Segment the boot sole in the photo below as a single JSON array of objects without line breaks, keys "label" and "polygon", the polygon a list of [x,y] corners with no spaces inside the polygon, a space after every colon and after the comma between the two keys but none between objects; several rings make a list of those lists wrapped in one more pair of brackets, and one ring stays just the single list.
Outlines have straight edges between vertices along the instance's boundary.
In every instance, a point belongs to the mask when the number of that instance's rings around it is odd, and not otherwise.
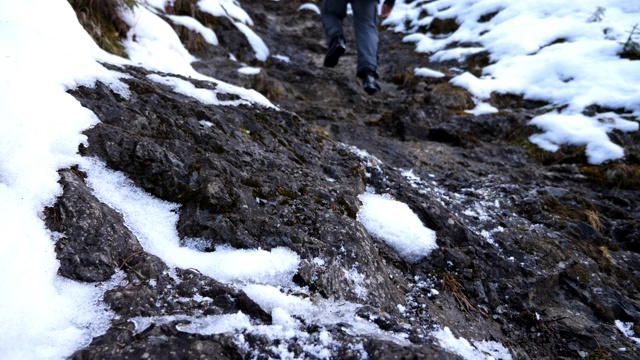
[{"label": "boot sole", "polygon": [[365,92],[369,95],[372,95],[381,90],[381,89],[374,87],[366,87],[364,88]]},{"label": "boot sole", "polygon": [[369,95],[372,95],[379,91],[381,91],[381,87],[376,83],[370,83],[372,84],[368,84],[363,87],[365,92]]},{"label": "boot sole", "polygon": [[334,67],[338,64],[339,60],[339,59],[344,53],[346,49],[346,48],[341,46],[337,46],[337,47],[328,53],[325,58],[324,62],[324,66],[327,67]]}]

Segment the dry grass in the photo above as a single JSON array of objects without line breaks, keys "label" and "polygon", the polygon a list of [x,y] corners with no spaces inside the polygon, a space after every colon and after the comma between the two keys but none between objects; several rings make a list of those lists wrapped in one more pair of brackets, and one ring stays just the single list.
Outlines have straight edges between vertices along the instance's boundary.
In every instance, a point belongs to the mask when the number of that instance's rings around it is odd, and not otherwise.
[{"label": "dry grass", "polygon": [[616,161],[597,166],[589,165],[580,167],[581,173],[586,176],[592,181],[622,189],[636,190],[640,190],[640,166],[635,164],[629,164],[622,161]]},{"label": "dry grass", "polygon": [[608,360],[612,359],[608,353],[603,349],[599,348],[595,350],[584,359],[587,360]]},{"label": "dry grass", "polygon": [[466,311],[464,312],[469,313],[476,310],[471,304],[469,300],[464,293],[462,284],[458,281],[454,275],[450,273],[444,273],[442,280],[442,284],[443,290],[452,293],[461,310]]},{"label": "dry grass", "polygon": [[135,252],[129,255],[128,257],[124,258],[120,258],[122,261],[119,267],[119,268],[123,270],[127,269],[134,273],[141,281],[146,281],[147,279],[140,271],[134,268],[130,265],[128,263],[129,260],[136,256],[142,255],[144,253],[141,251],[137,252]]},{"label": "dry grass", "polygon": [[396,73],[392,75],[391,80],[394,84],[402,86],[414,86],[420,81],[416,77],[414,73],[410,72],[399,72],[401,73]]},{"label": "dry grass", "polygon": [[599,217],[595,211],[591,210],[585,210],[584,213],[589,223],[593,228],[595,230],[599,233],[602,233],[603,227],[602,223]]}]

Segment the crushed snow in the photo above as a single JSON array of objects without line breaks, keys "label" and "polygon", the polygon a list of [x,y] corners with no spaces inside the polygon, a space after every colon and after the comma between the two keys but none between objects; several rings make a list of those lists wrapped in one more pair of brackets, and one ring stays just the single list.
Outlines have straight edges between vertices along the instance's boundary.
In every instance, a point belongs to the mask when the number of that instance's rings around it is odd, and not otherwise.
[{"label": "crushed snow", "polygon": [[358,195],[363,204],[357,215],[357,220],[362,223],[369,232],[385,242],[409,262],[418,262],[437,247],[435,231],[425,227],[416,214],[405,204],[395,200],[387,195],[380,195],[369,193]]},{"label": "crushed snow", "polygon": [[640,338],[634,336],[635,334],[632,328],[634,323],[630,322],[624,322],[620,320],[615,320],[615,325],[621,332],[623,334],[627,337],[633,341],[639,346],[640,346]]},{"label": "crushed snow", "polygon": [[136,236],[145,250],[163,259],[169,267],[195,268],[204,274],[222,282],[237,283],[290,284],[300,261],[299,256],[287,248],[275,248],[270,251],[235,249],[225,246],[217,247],[215,252],[204,253],[181,245],[176,226],[178,219],[178,205],[155,198],[140,189],[123,174],[106,168],[102,162],[84,157],[80,163],[83,170],[88,174],[87,182],[94,190],[97,197],[106,204],[119,211],[123,216],[127,225]]},{"label": "crushed snow", "polygon": [[444,329],[438,328],[430,333],[438,340],[438,344],[443,348],[461,357],[466,360],[475,360],[494,359],[511,360],[512,357],[508,349],[498,342],[482,340],[483,341],[474,341],[472,345],[466,338],[456,338],[448,327],[442,328]]}]

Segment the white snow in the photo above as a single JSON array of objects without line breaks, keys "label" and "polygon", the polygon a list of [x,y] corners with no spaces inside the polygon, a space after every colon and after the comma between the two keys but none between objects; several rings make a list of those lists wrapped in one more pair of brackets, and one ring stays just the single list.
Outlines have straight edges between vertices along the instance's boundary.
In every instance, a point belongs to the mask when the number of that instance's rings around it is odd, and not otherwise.
[{"label": "white snow", "polygon": [[285,294],[275,287],[268,285],[261,285],[256,284],[243,287],[243,291],[264,310],[269,313],[276,309],[280,309],[285,311],[290,315],[298,315],[307,313],[311,310],[312,305],[309,299],[305,299]]},{"label": "white snow", "polygon": [[442,329],[438,328],[431,333],[438,341],[438,343],[441,347],[454,353],[466,360],[475,360],[494,359],[511,360],[512,357],[508,349],[498,342],[482,340],[483,341],[473,341],[473,345],[463,337],[456,338],[448,327]]},{"label": "white snow", "polygon": [[270,53],[269,49],[264,42],[250,27],[243,23],[239,22],[234,22],[234,24],[247,38],[255,53],[256,58],[261,61],[266,61]]},{"label": "white snow", "polygon": [[[50,232],[44,225],[42,212],[46,206],[52,205],[61,192],[57,170],[83,162],[77,151],[79,145],[87,140],[81,132],[99,122],[97,117],[77,102],[66,90],[82,85],[91,86],[99,79],[125,98],[129,96],[127,86],[118,80],[127,76],[106,69],[98,61],[116,64],[139,64],[149,69],[169,72],[215,82],[217,91],[241,95],[243,101],[273,106],[266,98],[252,90],[243,89],[205,77],[192,70],[190,63],[196,59],[186,51],[169,25],[144,7],[138,7],[132,12],[124,11],[123,16],[132,27],[125,45],[131,61],[102,52],[80,25],[69,3],[63,0],[32,0],[0,3],[0,145],[0,286],[3,294],[0,298],[0,354],[3,359],[64,359],[106,330],[113,315],[100,300],[111,282],[98,286],[70,281],[57,275],[58,263],[54,250],[54,241],[58,235]],[[240,252],[222,248],[218,254],[222,265],[234,265],[241,261],[257,265],[236,273],[232,266],[220,271],[205,265],[211,273],[229,281],[280,282],[297,264],[297,256],[284,248],[269,252],[258,250]],[[164,1],[146,1],[155,12],[164,8]],[[175,262],[186,261],[188,253],[176,254]],[[260,264],[270,267],[266,274],[261,273]]]},{"label": "white snow", "polygon": [[97,118],[65,91],[81,84],[92,84],[98,78],[122,94],[126,93],[116,74],[106,69],[95,60],[118,62],[115,58],[102,52],[80,26],[67,1],[0,2],[0,293],[0,332],[0,356],[4,359],[55,359],[67,357],[78,347],[89,343],[93,337],[105,332],[112,316],[99,301],[102,291],[93,284],[82,284],[57,277],[58,262],[55,257],[52,235],[42,221],[44,207],[52,205],[61,191],[57,169],[77,163],[77,146],[87,139],[80,133],[97,122]]},{"label": "white snow", "polygon": [[244,66],[236,70],[239,72],[246,75],[256,75],[260,73],[261,72],[261,68],[257,67]]},{"label": "white snow", "polygon": [[185,27],[200,34],[204,39],[208,43],[214,45],[218,45],[219,43],[215,32],[211,29],[205,26],[193,17],[185,16],[167,15],[168,18],[174,23]]},{"label": "white snow", "polygon": [[[210,94],[210,90],[202,89],[196,89],[194,85],[184,80],[178,78],[151,74],[150,78],[173,87],[177,91],[191,96],[196,93],[199,99],[207,99],[206,104],[234,105],[256,103],[270,107],[276,107],[265,97],[256,91],[238,87],[196,72],[190,64],[198,59],[190,54],[182,44],[171,26],[154,13],[143,7],[137,7],[132,11],[124,11],[121,16],[131,27],[124,45],[131,61],[137,64],[143,65],[147,68],[163,72],[177,74],[197,79],[211,82],[216,84],[216,91]],[[217,101],[215,92],[219,92],[239,95],[241,99],[236,101],[222,102]],[[237,23],[246,28],[250,30],[245,24]],[[261,50],[268,56],[268,50]]]},{"label": "white snow", "polygon": [[475,108],[470,110],[465,110],[465,112],[472,114],[476,116],[487,114],[497,113],[499,110],[489,104],[482,102],[478,102],[480,103],[477,103]]},{"label": "white snow", "polygon": [[269,252],[262,250],[236,250],[229,247],[219,247],[213,252],[207,253],[181,246],[176,226],[178,219],[178,205],[155,198],[138,188],[122,174],[108,169],[100,162],[85,158],[80,160],[81,168],[88,173],[87,182],[94,190],[97,197],[106,204],[119,211],[123,216],[127,225],[137,237],[145,251],[160,257],[171,267],[196,268],[202,273],[223,282],[278,284],[288,284],[295,273],[299,262],[299,256],[287,248],[275,248]]},{"label": "white snow", "polygon": [[298,7],[298,11],[306,10],[314,12],[317,14],[321,14],[321,12],[319,8],[316,4],[312,3],[304,3]]},{"label": "white snow", "polygon": [[[167,85],[177,92],[192,97],[205,104],[231,106],[236,106],[242,104],[249,104],[256,103],[261,104],[267,107],[274,107],[269,101],[260,94],[255,91],[241,88],[220,81],[216,81],[216,90],[198,88],[190,82],[173,76],[161,76],[156,74],[147,75],[152,80]],[[236,100],[218,100],[216,93],[226,93],[239,95],[241,97]]]},{"label": "white snow", "polygon": [[[557,151],[562,144],[587,145],[586,154],[591,164],[598,164],[625,156],[623,149],[610,140],[607,133],[615,129],[627,132],[639,130],[637,119],[640,115],[640,62],[620,58],[619,54],[633,27],[640,17],[640,3],[636,1],[610,0],[590,0],[580,1],[550,0],[529,2],[517,0],[471,0],[467,1],[439,0],[426,3],[398,0],[390,17],[382,22],[397,31],[406,32],[405,41],[416,43],[416,51],[428,53],[432,62],[460,58],[486,50],[490,55],[491,64],[485,68],[480,78],[466,72],[452,79],[453,84],[466,88],[481,101],[488,98],[493,93],[522,95],[527,99],[546,101],[552,105],[547,113],[532,119],[531,123],[543,131],[531,137],[532,142],[549,151]],[[458,30],[446,36],[418,33],[414,31],[419,25],[426,26],[436,17],[442,19],[455,18],[459,26]],[[583,112],[588,105],[597,105],[611,109],[624,109],[629,113],[625,116],[615,113],[599,114],[592,117],[584,115]],[[498,111],[481,102],[469,113],[479,115]],[[478,21],[481,17],[496,12],[495,17],[483,22]],[[455,43],[477,44],[482,46],[458,47]],[[422,19],[417,18],[424,9],[430,14]]]},{"label": "white snow", "polygon": [[[170,267],[193,268],[208,276],[240,288],[274,318],[272,325],[257,325],[244,313],[197,317],[181,315],[134,319],[139,332],[152,323],[187,320],[189,324],[178,325],[181,331],[205,334],[233,332],[242,344],[242,331],[251,331],[271,339],[298,339],[306,354],[328,359],[334,339],[324,328],[345,322],[344,333],[361,336],[376,336],[406,346],[406,334],[381,331],[377,325],[355,316],[359,304],[314,298],[291,282],[301,258],[286,248],[239,250],[222,245],[209,254],[196,250],[202,239],[187,239],[192,247],[181,247],[176,226],[180,206],[154,198],[132,184],[123,174],[109,170],[98,161],[81,157],[76,150],[87,138],[81,133],[98,122],[97,117],[65,92],[81,85],[92,86],[99,80],[124,97],[130,96],[121,73],[104,68],[99,62],[138,65],[167,75],[150,74],[149,78],[197,101],[216,106],[236,106],[244,103],[275,107],[257,91],[240,88],[196,72],[190,64],[197,59],[187,51],[170,25],[160,17],[167,0],[147,0],[132,11],[123,10],[122,17],[131,27],[124,44],[130,60],[115,57],[100,50],[79,23],[67,0],[29,0],[0,2],[0,288],[0,302],[0,358],[5,359],[64,359],[105,331],[114,316],[101,300],[103,292],[122,281],[122,273],[102,284],[82,284],[58,276],[54,242],[61,235],[47,230],[43,220],[43,209],[53,204],[62,191],[57,170],[77,164],[86,172],[96,195],[123,215],[127,225],[136,234],[145,250],[162,258]],[[599,163],[623,156],[623,151],[607,138],[611,130],[637,131],[638,125],[630,116],[640,116],[639,63],[620,59],[616,54],[640,12],[640,3],[610,0],[570,2],[548,0],[535,2],[476,0],[463,2],[448,0],[407,4],[399,0],[387,23],[406,33],[405,41],[414,41],[418,51],[430,52],[433,59],[455,59],[487,49],[493,62],[480,79],[466,72],[452,79],[453,84],[466,87],[477,97],[476,108],[468,110],[476,115],[496,111],[483,102],[492,92],[510,92],[553,103],[556,109],[531,121],[544,132],[531,138],[536,144],[552,151],[562,144],[586,145],[590,162]],[[437,247],[435,233],[424,225],[407,205],[386,196],[364,193],[358,219],[370,233],[390,245],[408,261],[419,261]],[[236,0],[200,0],[197,4],[202,11],[229,18],[247,38],[258,60],[265,61],[270,55],[267,45],[252,28],[253,21]],[[509,352],[498,342],[457,339],[447,328],[432,332],[444,348],[466,358],[510,358]],[[448,38],[414,33],[403,25],[408,18],[413,26],[426,25],[434,16],[459,18],[462,26]],[[216,33],[189,16],[170,16],[170,21],[198,32],[213,46],[217,43]],[[609,112],[592,119],[581,112],[590,104],[629,110],[629,117]],[[367,279],[354,268],[344,272],[360,297],[367,296]],[[366,152],[351,148],[362,156],[368,167],[380,169],[380,161]],[[301,319],[322,328],[313,336],[304,331]],[[441,73],[423,67],[414,70],[416,75],[441,77]],[[503,10],[485,24],[477,22],[479,16],[495,10]],[[292,357],[284,342],[271,349],[283,357]],[[475,42],[480,45],[463,49],[447,46],[457,41]],[[628,323],[616,322],[619,330],[636,341]],[[197,88],[186,77],[211,82],[212,87]],[[219,101],[219,93],[239,95],[240,100]],[[363,357],[367,355],[361,343],[354,343],[351,347]],[[429,9],[431,16],[418,21],[421,6]],[[488,242],[500,228],[485,230]],[[319,11],[307,2],[299,10]],[[288,63],[287,55],[271,55]],[[317,257],[313,262],[324,267],[325,261]],[[598,5],[607,9],[594,17]],[[211,301],[203,297],[194,297],[194,301]],[[251,73],[257,70],[247,67],[240,70]],[[201,119],[202,127],[213,125]]]},{"label": "white snow", "polygon": [[289,63],[291,58],[285,55],[277,54],[276,54],[272,56],[277,59],[286,63]]},{"label": "white snow", "polygon": [[409,262],[417,262],[426,256],[437,247],[436,240],[436,235],[434,231],[425,227],[416,214],[404,203],[397,201],[386,195],[379,195],[365,192],[358,197],[363,203],[357,215],[357,220],[362,223],[371,234],[385,242]]},{"label": "white snow", "polygon": [[123,44],[130,59],[134,63],[159,71],[189,76],[197,74],[190,64],[197,59],[188,52],[171,26],[154,13],[144,7],[137,7],[130,11],[123,11],[121,17],[131,27]]},{"label": "white snow", "polygon": [[444,77],[445,75],[444,73],[431,69],[424,67],[420,68],[416,68],[414,71],[415,75],[425,77],[436,77],[434,78]]},{"label": "white snow", "polygon": [[190,317],[188,324],[175,326],[177,330],[189,333],[209,335],[235,331],[241,329],[247,329],[252,327],[249,316],[239,312],[234,314],[206,316],[201,318],[196,318]]},{"label": "white snow", "polygon": [[[206,335],[222,333],[235,333],[237,342],[244,343],[242,333],[248,332],[267,337],[273,344],[270,349],[284,359],[292,359],[297,358],[288,348],[286,341],[294,341],[302,347],[303,354],[300,358],[314,357],[330,359],[331,349],[335,344],[331,335],[325,328],[339,326],[342,331],[353,336],[376,337],[404,346],[409,344],[406,334],[383,331],[372,322],[354,315],[359,305],[348,302],[318,299],[313,300],[281,292],[280,288],[269,285],[253,285],[243,286],[243,291],[265,311],[272,315],[272,325],[257,324],[246,315],[240,312],[235,314],[200,316],[170,315],[151,317],[137,317],[132,320],[135,325],[134,333],[139,333],[152,324],[159,325],[174,321],[188,321],[188,324],[181,324],[176,327],[181,331]],[[311,334],[304,330],[308,324],[316,324],[320,328],[316,334]],[[355,343],[354,347],[362,349],[361,343]],[[366,358],[366,352],[361,350],[362,358]],[[295,290],[302,294],[305,290],[299,288]],[[298,319],[304,317],[304,323]]]},{"label": "white snow", "polygon": [[255,53],[256,58],[261,61],[266,61],[270,53],[269,49],[261,38],[250,28],[253,26],[253,22],[250,17],[237,1],[233,0],[199,0],[197,4],[200,9],[201,10],[217,17],[224,16],[228,18],[246,37],[253,49]]},{"label": "white snow", "polygon": [[624,322],[620,320],[615,320],[615,324],[616,326],[621,332],[623,334],[627,337],[633,341],[639,346],[640,346],[640,338],[634,336],[635,334],[632,328],[634,323],[630,322]]},{"label": "white snow", "polygon": [[238,1],[234,0],[199,0],[197,4],[201,10],[217,17],[225,16],[226,17],[233,21],[236,20],[249,26],[253,26],[253,22],[249,15],[246,12],[240,5]]}]

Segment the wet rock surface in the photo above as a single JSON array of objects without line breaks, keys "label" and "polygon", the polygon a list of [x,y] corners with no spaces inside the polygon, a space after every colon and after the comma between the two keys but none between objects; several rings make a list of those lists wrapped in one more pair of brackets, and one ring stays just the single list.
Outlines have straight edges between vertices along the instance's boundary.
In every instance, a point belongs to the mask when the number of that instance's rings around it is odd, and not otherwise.
[{"label": "wet rock surface", "polygon": [[[539,151],[525,139],[537,130],[526,123],[541,106],[516,99],[495,99],[502,105],[500,114],[475,117],[464,113],[472,99],[464,91],[448,85],[453,66],[463,69],[470,64],[430,64],[427,56],[414,53],[412,44],[401,43],[402,35],[382,30],[380,57],[382,93],[367,97],[355,75],[355,50],[349,19],[346,23],[348,48],[336,69],[323,69],[324,39],[318,14],[297,10],[300,2],[255,1],[241,4],[256,22],[255,29],[274,54],[288,55],[289,62],[273,58],[260,63],[233,38],[242,36],[223,24],[220,47],[202,46],[194,52],[201,60],[193,65],[201,73],[238,85],[257,89],[279,107],[205,105],[148,79],[149,71],[133,67],[113,68],[126,74],[131,96],[125,99],[100,83],[70,92],[102,121],[86,132],[89,144],[79,149],[84,156],[98,158],[112,169],[125,173],[134,183],[152,195],[181,205],[177,228],[181,239],[203,238],[202,252],[224,244],[241,249],[288,247],[301,257],[300,266],[292,281],[320,299],[333,299],[360,304],[354,314],[387,333],[402,334],[403,342],[382,337],[354,335],[345,324],[322,325],[306,324],[305,336],[276,343],[258,333],[195,334],[181,331],[185,316],[246,314],[256,325],[271,325],[274,319],[242,291],[188,269],[173,269],[144,251],[120,215],[94,197],[78,169],[60,170],[64,194],[47,213],[47,225],[59,235],[56,246],[62,276],[83,281],[102,281],[120,273],[122,280],[103,298],[118,317],[109,331],[73,356],[78,359],[117,358],[276,358],[278,345],[298,357],[312,357],[306,349],[321,345],[325,331],[336,341],[329,350],[331,358],[456,358],[429,335],[435,325],[450,328],[457,337],[501,342],[516,359],[563,358],[640,358],[639,347],[615,329],[615,319],[640,325],[640,191],[629,176],[638,165],[638,134],[613,134],[629,154],[626,159],[598,167],[588,165],[578,149],[566,148],[555,154]],[[368,187],[405,203],[437,234],[438,249],[417,263],[408,263],[387,245],[369,234],[355,218],[360,205],[358,197]],[[227,58],[230,52],[264,70],[251,77],[237,72],[238,63]],[[426,65],[449,74],[441,79],[414,78],[412,69]],[[167,321],[138,328],[135,318],[164,316]],[[350,146],[367,151],[376,158],[362,159]],[[204,89],[214,85],[176,76]],[[358,282],[344,274],[354,271],[368,281]],[[233,99],[232,95],[217,93],[220,100]],[[170,11],[181,14],[178,5]]]}]

